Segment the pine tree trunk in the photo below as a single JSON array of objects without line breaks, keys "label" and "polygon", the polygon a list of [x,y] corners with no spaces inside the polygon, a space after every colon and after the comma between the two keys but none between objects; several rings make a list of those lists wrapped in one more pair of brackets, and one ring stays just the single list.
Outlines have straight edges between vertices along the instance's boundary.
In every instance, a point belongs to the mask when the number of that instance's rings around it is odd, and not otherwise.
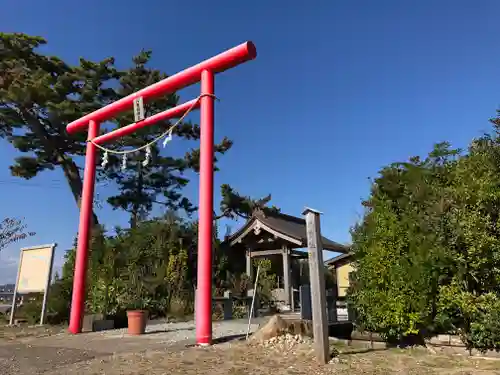
[{"label": "pine tree trunk", "polygon": [[[47,150],[52,152],[58,165],[62,167],[64,173],[78,207],[80,210],[83,186],[82,180],[77,166],[75,162],[64,155],[64,153],[61,153],[54,140],[40,122],[37,116],[32,115],[26,108],[18,109],[18,114],[23,122],[28,126],[44,145]],[[93,213],[92,218],[92,226],[98,225],[98,219],[94,211]]]},{"label": "pine tree trunk", "polygon": [[[67,181],[69,185],[74,198],[78,208],[81,209],[81,203],[83,187],[83,183],[80,175],[79,170],[75,162],[71,160],[67,160],[64,156],[60,155],[58,158],[60,163],[61,168],[62,168]],[[99,225],[98,217],[93,210],[92,217],[92,227]]]}]

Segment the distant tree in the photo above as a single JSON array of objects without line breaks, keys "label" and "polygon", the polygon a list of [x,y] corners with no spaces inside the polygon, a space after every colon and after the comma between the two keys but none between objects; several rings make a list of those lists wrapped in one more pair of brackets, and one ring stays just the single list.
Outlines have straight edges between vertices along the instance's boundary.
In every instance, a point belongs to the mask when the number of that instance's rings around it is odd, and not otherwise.
[{"label": "distant tree", "polygon": [[27,226],[22,220],[13,218],[6,218],[0,222],[0,251],[7,247],[9,245],[16,242],[26,239],[27,237],[35,235],[35,233],[26,231]]}]

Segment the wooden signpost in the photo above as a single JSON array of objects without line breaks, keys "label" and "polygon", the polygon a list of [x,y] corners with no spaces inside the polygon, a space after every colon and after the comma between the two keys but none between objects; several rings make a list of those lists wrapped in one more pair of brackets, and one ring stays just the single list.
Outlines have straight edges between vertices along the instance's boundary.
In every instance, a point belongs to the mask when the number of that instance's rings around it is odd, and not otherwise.
[{"label": "wooden signpost", "polygon": [[328,363],[330,355],[329,350],[328,323],[326,301],[326,294],[323,255],[323,250],[320,223],[320,212],[307,207],[302,214],[305,215],[307,236],[307,242],[309,258],[310,282],[312,309],[314,344],[315,353],[318,361],[323,364]]}]

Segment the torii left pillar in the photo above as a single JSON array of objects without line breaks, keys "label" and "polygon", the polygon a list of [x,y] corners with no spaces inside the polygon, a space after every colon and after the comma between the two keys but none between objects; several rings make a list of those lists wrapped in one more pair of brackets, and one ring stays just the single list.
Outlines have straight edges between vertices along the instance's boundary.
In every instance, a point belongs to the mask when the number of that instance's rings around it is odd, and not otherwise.
[{"label": "torii left pillar", "polygon": [[[81,332],[83,318],[85,298],[85,288],[88,258],[90,232],[92,228],[93,214],[93,202],[95,182],[97,151],[97,146],[91,142],[87,142],[86,156],[85,160],[84,175],[82,194],[80,205],[80,215],[78,235],[73,285],[69,330],[72,334]],[[88,139],[91,140],[98,136],[100,126],[97,122],[90,120],[88,130]]]},{"label": "torii left pillar", "polygon": [[199,210],[198,245],[203,251],[198,251],[198,266],[197,271],[198,283],[195,301],[196,329],[197,345],[210,345],[212,340],[212,284],[213,224],[213,205],[214,131],[214,74],[210,71],[204,70],[201,75],[200,129],[200,169]]}]

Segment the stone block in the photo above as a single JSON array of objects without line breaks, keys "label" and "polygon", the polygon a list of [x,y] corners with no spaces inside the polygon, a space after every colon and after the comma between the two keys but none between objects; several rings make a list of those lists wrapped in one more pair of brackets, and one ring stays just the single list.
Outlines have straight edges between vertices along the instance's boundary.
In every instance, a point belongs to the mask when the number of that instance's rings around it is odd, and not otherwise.
[{"label": "stone block", "polygon": [[82,332],[92,332],[94,329],[94,322],[98,320],[104,320],[104,315],[102,314],[86,314],[88,315],[84,315],[82,328]]}]

